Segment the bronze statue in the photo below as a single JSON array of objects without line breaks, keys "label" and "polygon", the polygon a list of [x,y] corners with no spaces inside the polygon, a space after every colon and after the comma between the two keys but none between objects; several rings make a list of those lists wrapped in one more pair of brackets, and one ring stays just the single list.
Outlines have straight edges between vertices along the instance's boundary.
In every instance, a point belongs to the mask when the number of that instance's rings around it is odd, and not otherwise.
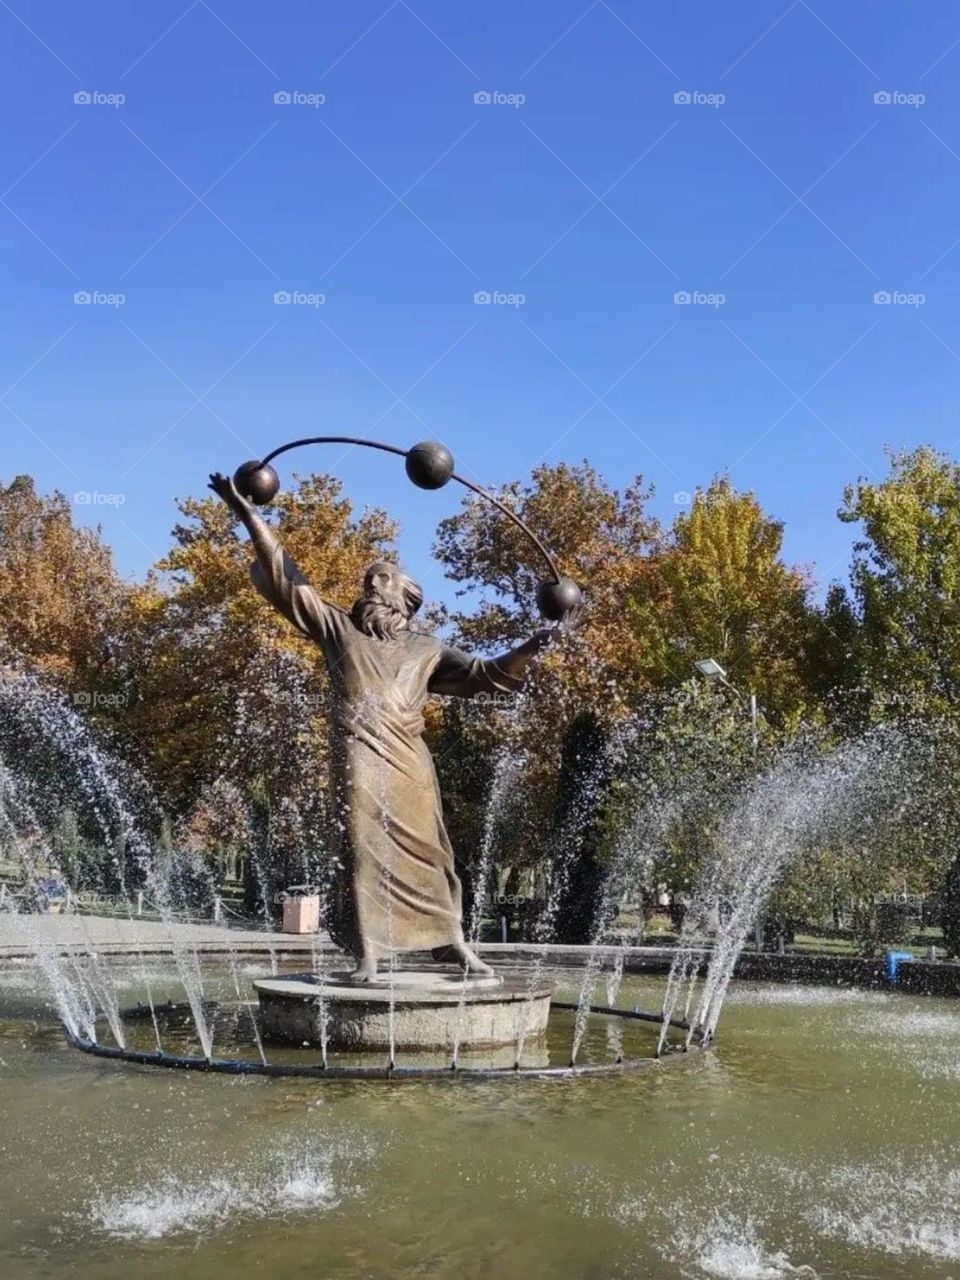
[{"label": "bronze statue", "polygon": [[[435,766],[423,736],[423,707],[431,694],[471,697],[517,691],[529,662],[556,636],[556,629],[542,629],[528,641],[496,659],[470,657],[433,636],[411,629],[410,623],[424,599],[420,586],[389,561],[374,562],[365,573],[361,595],[349,611],[321,599],[280,545],[276,535],[228,477],[215,472],[209,484],[244,523],[257,556],[251,574],[258,591],[304,635],[320,646],[333,687],[332,787],[343,844],[341,873],[330,906],[328,927],[335,942],[356,957],[355,980],[375,981],[378,961],[391,953],[430,949],[437,958],[450,954],[471,974],[493,972],[468,946],[463,933],[461,889],[444,823]],[[579,610],[573,608],[561,625],[572,625]]]}]

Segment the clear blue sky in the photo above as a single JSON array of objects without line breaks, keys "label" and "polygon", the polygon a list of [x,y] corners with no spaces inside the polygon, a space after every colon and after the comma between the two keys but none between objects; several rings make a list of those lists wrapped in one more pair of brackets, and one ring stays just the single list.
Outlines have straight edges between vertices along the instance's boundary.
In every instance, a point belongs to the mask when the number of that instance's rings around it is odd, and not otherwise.
[{"label": "clear blue sky", "polygon": [[[627,0],[500,4],[352,0],[352,4],[185,0],[85,5],[0,0],[4,300],[0,352],[0,477],[31,471],[42,488],[123,496],[123,505],[77,505],[78,519],[101,522],[125,573],[140,573],[168,546],[175,496],[202,491],[205,477],[300,433],[336,431],[392,441],[443,438],[465,473],[489,485],[527,475],[535,462],[589,458],[618,486],[639,472],[656,485],[655,511],[670,520],[675,498],[725,469],[787,524],[787,557],[814,566],[820,585],[845,572],[852,532],[834,518],[844,482],[884,471],[883,445],[958,444],[960,222],[960,9],[883,1],[642,5]],[[355,502],[385,504],[404,521],[403,554],[434,596],[445,592],[427,560],[435,521],[456,508],[460,493],[419,494],[389,458],[316,450],[297,467],[338,470]],[[325,295],[323,305],[274,303],[278,291]],[[477,291],[525,295],[522,305],[474,303]],[[926,296],[923,305],[874,303],[877,291]],[[123,305],[73,302],[79,292],[126,295]],[[676,291],[726,298],[677,305]],[[876,94],[924,95],[924,101],[874,102]]]}]

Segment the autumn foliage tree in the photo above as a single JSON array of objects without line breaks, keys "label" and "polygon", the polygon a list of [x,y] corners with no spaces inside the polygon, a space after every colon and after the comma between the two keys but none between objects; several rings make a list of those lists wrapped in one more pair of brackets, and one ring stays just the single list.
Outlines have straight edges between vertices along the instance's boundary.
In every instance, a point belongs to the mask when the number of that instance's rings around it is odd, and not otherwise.
[{"label": "autumn foliage tree", "polygon": [[[151,773],[176,809],[189,808],[201,791],[228,767],[236,783],[266,780],[289,785],[305,758],[323,760],[325,682],[319,649],[305,640],[257,594],[248,575],[252,556],[246,536],[224,503],[213,497],[184,499],[178,504],[183,520],[173,529],[174,545],[136,597],[128,635],[127,659],[138,681],[127,727],[148,758]],[[390,551],[396,527],[380,510],[370,511],[355,519],[336,479],[312,475],[279,495],[265,512],[289,552],[319,593],[346,607],[356,598],[365,566]]]},{"label": "autumn foliage tree", "polygon": [[0,485],[0,644],[8,661],[12,656],[26,663],[34,671],[58,679],[70,692],[88,694],[108,679],[112,651],[129,590],[114,568],[111,551],[103,542],[99,530],[74,526],[70,504],[61,492],[40,496],[30,476],[18,476],[7,486]]},{"label": "autumn foliage tree", "polygon": [[[649,494],[639,476],[623,493],[610,487],[587,462],[577,465],[539,466],[528,486],[511,485],[497,493],[551,549],[563,572],[584,586],[588,603],[583,622],[562,662],[548,659],[544,666],[555,673],[566,693],[606,706],[624,706],[638,690],[649,688],[660,676],[664,654],[647,643],[638,648],[635,638],[655,612],[662,589],[654,561],[661,530],[645,509]],[[480,594],[479,604],[471,612],[451,610],[445,617],[464,644],[490,652],[515,643],[543,625],[535,606],[537,583],[549,573],[524,533],[487,503],[470,497],[461,512],[441,522],[435,551],[449,577],[459,585],[458,595]]]}]

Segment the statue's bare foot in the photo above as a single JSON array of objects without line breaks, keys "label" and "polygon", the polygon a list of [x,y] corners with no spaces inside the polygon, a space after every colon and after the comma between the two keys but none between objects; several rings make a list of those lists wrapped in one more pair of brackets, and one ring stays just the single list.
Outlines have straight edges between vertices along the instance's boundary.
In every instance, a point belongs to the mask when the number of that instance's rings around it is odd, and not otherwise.
[{"label": "statue's bare foot", "polygon": [[459,961],[468,974],[479,976],[494,976],[494,971],[491,966],[482,961],[466,944],[455,945],[453,949]]},{"label": "statue's bare foot", "polygon": [[378,974],[377,969],[377,960],[373,957],[364,957],[358,963],[351,975],[352,982],[361,983],[367,983],[376,982]]}]

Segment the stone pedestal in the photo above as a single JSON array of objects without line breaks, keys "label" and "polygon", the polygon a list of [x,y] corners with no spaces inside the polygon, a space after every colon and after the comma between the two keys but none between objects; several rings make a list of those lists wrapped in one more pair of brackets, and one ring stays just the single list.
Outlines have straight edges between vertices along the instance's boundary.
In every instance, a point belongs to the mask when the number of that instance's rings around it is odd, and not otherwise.
[{"label": "stone pedestal", "polygon": [[457,970],[438,969],[396,972],[392,981],[385,973],[376,984],[353,984],[348,974],[302,975],[256,981],[263,1038],[301,1045],[320,1045],[325,1038],[328,1049],[354,1052],[395,1050],[450,1053],[456,1045],[460,1052],[494,1049],[515,1044],[521,1036],[532,1045],[545,1034],[552,991],[541,981],[532,986],[526,974],[466,978]]}]

